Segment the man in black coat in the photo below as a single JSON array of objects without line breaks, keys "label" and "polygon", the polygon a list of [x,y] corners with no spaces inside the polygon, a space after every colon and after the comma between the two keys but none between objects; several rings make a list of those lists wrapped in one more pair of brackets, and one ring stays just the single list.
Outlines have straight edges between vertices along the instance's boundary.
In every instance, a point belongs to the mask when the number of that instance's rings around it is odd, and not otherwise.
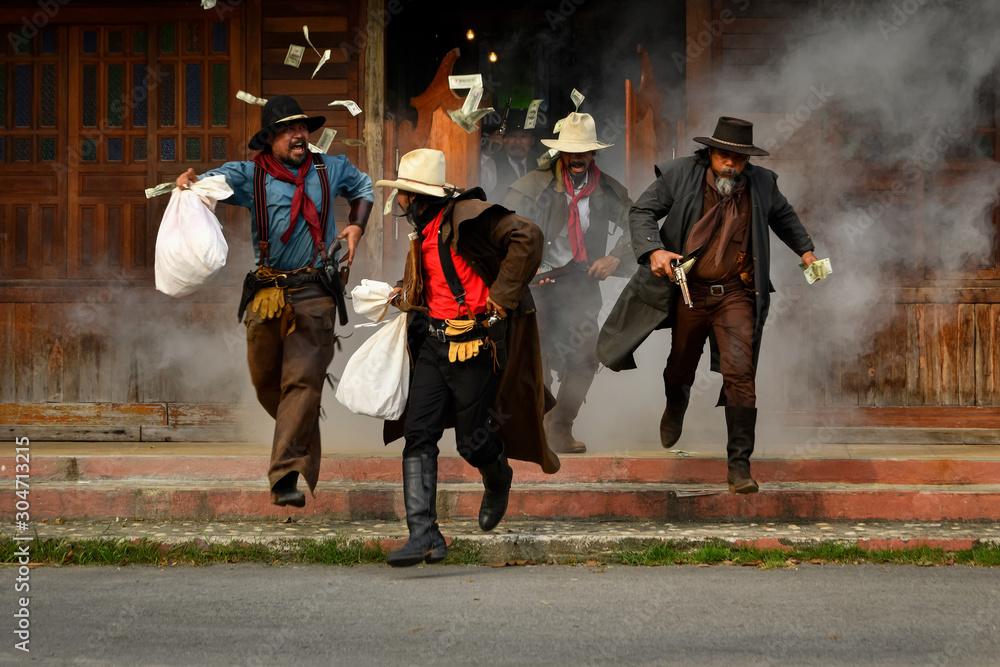
[{"label": "man in black coat", "polygon": [[[756,415],[755,373],[762,331],[769,307],[770,284],[769,228],[809,266],[816,261],[813,243],[790,204],[777,188],[775,172],[748,163],[748,157],[768,154],[753,145],[751,122],[722,116],[712,137],[697,137],[693,140],[709,147],[689,156],[656,166],[657,180],[638,198],[629,215],[633,249],[640,265],[607,319],[598,339],[598,356],[612,371],[635,368],[634,351],[657,328],[672,327],[672,347],[664,373],[666,408],[660,422],[661,445],[669,449],[679,440],[691,386],[706,338],[712,337],[713,369],[723,374],[723,388],[719,403],[725,406],[728,436],[728,480],[730,492],[755,493],[759,485],[751,478],[749,459],[754,447]],[[679,288],[674,282],[674,262],[695,259],[688,268],[691,307],[679,299]],[[666,215],[662,227],[657,222]]]}]

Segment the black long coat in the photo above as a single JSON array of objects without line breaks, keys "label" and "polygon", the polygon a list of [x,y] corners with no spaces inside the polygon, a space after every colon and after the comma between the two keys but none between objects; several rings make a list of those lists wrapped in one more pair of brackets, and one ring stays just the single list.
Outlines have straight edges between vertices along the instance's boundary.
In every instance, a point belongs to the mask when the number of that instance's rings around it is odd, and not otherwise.
[{"label": "black long coat", "polygon": [[[704,179],[708,165],[694,155],[670,161],[656,166],[656,179],[639,198],[630,211],[629,220],[633,249],[638,260],[652,251],[662,249],[681,254],[691,230],[702,216]],[[636,368],[633,353],[654,330],[671,326],[680,288],[666,278],[653,275],[648,262],[639,261],[641,265],[623,291],[600,332],[597,353],[603,364],[615,371]],[[770,281],[769,227],[798,256],[815,249],[812,241],[792,207],[777,188],[775,172],[748,163],[742,172],[748,180],[752,201],[750,250],[753,255],[756,298],[753,355],[756,366],[762,332],[769,308],[770,294],[774,289]],[[713,371],[718,369],[713,353]],[[666,215],[663,225],[657,222]]]}]

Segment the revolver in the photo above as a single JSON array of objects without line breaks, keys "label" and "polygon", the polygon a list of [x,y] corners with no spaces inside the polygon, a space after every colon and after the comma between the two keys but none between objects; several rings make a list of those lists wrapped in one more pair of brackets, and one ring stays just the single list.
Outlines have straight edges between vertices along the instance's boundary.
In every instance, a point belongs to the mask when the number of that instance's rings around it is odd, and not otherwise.
[{"label": "revolver", "polygon": [[696,259],[692,258],[685,261],[681,259],[674,259],[671,264],[673,271],[673,282],[679,285],[684,303],[690,308],[693,308],[693,303],[690,296],[687,279],[687,274]]}]

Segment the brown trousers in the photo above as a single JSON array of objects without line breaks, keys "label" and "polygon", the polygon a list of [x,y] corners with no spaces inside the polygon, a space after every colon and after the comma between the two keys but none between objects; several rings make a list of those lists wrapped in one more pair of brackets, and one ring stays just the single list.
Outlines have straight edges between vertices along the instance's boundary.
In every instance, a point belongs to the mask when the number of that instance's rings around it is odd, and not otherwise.
[{"label": "brown trousers", "polygon": [[675,324],[672,330],[672,344],[664,375],[666,383],[677,385],[691,385],[694,381],[698,364],[710,331],[714,333],[719,352],[720,369],[723,376],[723,389],[728,407],[755,407],[755,370],[753,362],[754,298],[737,276],[720,286],[690,279],[689,286],[693,308],[689,308],[679,298],[676,308]]},{"label": "brown trousers", "polygon": [[321,457],[319,415],[324,379],[334,354],[336,311],[336,301],[319,287],[308,287],[298,292],[286,292],[294,309],[295,329],[282,340],[280,336],[280,317],[262,321],[258,314],[248,311],[247,326],[248,361],[252,381],[260,404],[276,420],[268,477],[271,487],[289,472],[298,471],[312,493],[318,481]]}]

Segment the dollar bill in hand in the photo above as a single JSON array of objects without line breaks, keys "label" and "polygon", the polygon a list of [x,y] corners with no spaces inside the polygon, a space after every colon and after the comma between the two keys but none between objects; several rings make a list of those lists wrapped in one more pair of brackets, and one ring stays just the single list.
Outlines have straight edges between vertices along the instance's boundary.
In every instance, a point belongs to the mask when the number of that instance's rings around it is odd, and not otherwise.
[{"label": "dollar bill in hand", "polygon": [[176,186],[176,182],[164,182],[152,188],[145,189],[145,195],[147,199],[149,199],[172,191]]},{"label": "dollar bill in hand", "polygon": [[832,273],[832,266],[829,258],[824,258],[816,261],[807,267],[804,263],[800,262],[799,265],[803,272],[808,283],[812,284],[818,280],[824,279]]},{"label": "dollar bill in hand", "polygon": [[289,49],[284,61],[284,65],[289,65],[296,68],[300,66],[304,55],[305,47],[292,44]]}]

